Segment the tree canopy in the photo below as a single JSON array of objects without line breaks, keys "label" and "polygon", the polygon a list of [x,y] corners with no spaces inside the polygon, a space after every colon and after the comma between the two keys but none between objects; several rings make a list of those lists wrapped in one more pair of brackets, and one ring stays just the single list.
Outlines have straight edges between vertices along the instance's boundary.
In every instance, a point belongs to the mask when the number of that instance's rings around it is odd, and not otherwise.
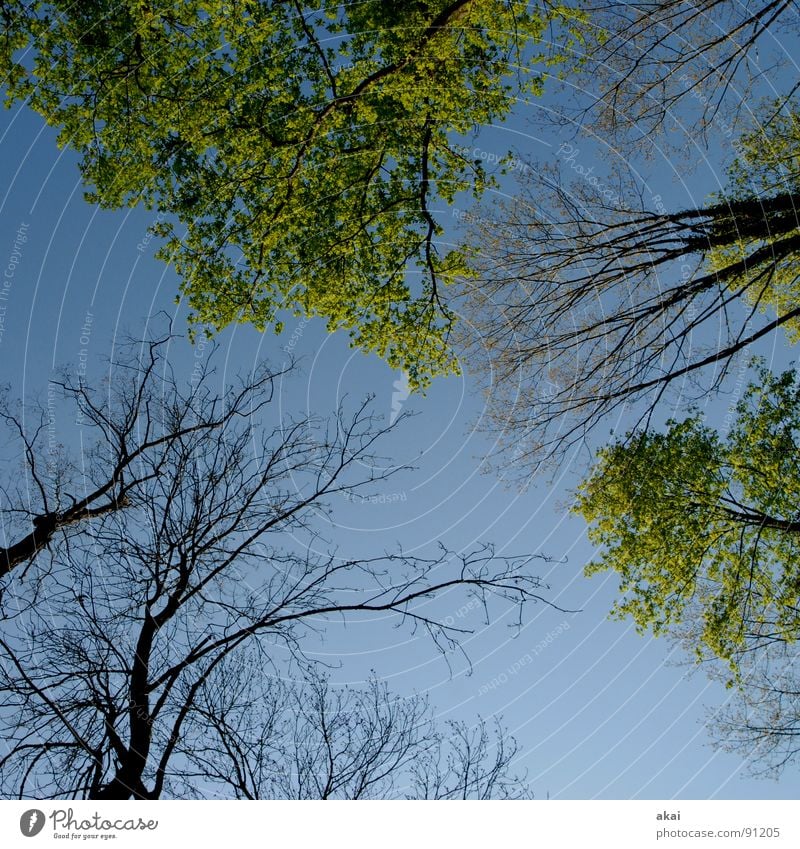
[{"label": "tree canopy", "polygon": [[281,311],[326,318],[329,329],[347,328],[354,344],[407,371],[412,387],[457,368],[446,338],[452,318],[442,288],[466,270],[461,251],[441,247],[437,209],[465,190],[480,196],[489,182],[480,163],[463,156],[452,139],[505,116],[517,98],[540,91],[541,77],[532,48],[548,24],[573,20],[576,13],[504,0],[415,0],[391,4],[370,0],[354,4],[212,0],[157,0],[147,4],[32,2],[4,3],[0,63],[11,102],[23,99],[60,130],[59,143],[78,150],[91,199],[109,208],[141,204],[159,211],[153,228],[165,241],[158,255],[175,264],[194,322],[215,331],[237,320],[281,328]]},{"label": "tree canopy", "polygon": [[699,415],[671,423],[664,433],[638,432],[601,450],[594,471],[581,486],[575,508],[591,524],[590,539],[602,549],[586,570],[589,575],[610,569],[620,575],[620,599],[613,610],[619,617],[631,617],[640,629],[660,634],[691,621],[698,657],[718,657],[737,669],[740,658],[775,643],[794,643],[800,635],[800,452],[800,384],[793,370],[776,376],[761,368],[759,382],[750,384],[736,408],[736,419],[727,435],[706,426]]}]

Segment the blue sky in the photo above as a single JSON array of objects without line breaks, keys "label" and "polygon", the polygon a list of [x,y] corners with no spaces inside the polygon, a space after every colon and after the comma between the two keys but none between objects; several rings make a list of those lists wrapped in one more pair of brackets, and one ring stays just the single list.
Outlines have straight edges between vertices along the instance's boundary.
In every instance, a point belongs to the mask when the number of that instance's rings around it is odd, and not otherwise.
[{"label": "blue sky", "polygon": [[[455,655],[449,667],[429,640],[387,620],[330,623],[323,640],[310,643],[310,653],[334,665],[333,680],[358,684],[374,669],[398,693],[427,692],[442,720],[501,716],[522,747],[518,767],[526,770],[537,798],[792,798],[798,775],[787,771],[780,783],[745,778],[742,758],[712,751],[703,722],[728,696],[722,687],[677,664],[681,656],[669,642],[636,635],[630,625],[605,618],[614,597],[615,578],[583,578],[582,567],[592,556],[582,521],[567,514],[571,495],[583,466],[568,462],[556,478],[521,492],[479,470],[493,443],[485,425],[483,400],[469,376],[437,380],[424,397],[404,397],[401,376],[379,361],[349,349],[344,335],[327,336],[320,322],[300,323],[290,319],[281,338],[259,334],[247,327],[230,328],[220,335],[225,374],[246,371],[263,358],[282,363],[288,347],[301,361],[301,372],[282,383],[278,403],[288,413],[329,414],[345,396],[355,402],[370,392],[387,425],[398,408],[413,413],[384,445],[390,464],[414,464],[417,470],[397,474],[364,500],[334,502],[333,521],[323,534],[345,554],[373,554],[400,543],[409,554],[429,554],[438,539],[457,551],[491,540],[501,554],[540,553],[550,559],[533,565],[551,587],[544,595],[571,614],[543,605],[533,609],[520,632],[502,612],[487,626],[478,610],[464,609],[461,595],[438,599],[438,610],[475,631],[463,642],[472,665]],[[160,309],[175,315],[180,328],[186,311],[174,302],[178,282],[172,270],[152,258],[158,242],[146,236],[155,214],[144,210],[105,212],[84,203],[75,155],[56,148],[54,130],[23,108],[3,112],[0,127],[0,260],[5,269],[21,225],[26,225],[8,293],[0,350],[1,382],[11,382],[17,394],[42,396],[56,367],[99,369],[121,332],[141,333]],[[540,104],[523,104],[503,127],[485,129],[471,144],[486,152],[487,160],[514,148],[521,158],[551,158],[565,142],[575,146],[587,168],[597,164],[595,142],[570,136],[541,138],[529,120]],[[646,186],[672,205],[689,206],[718,187],[725,150],[720,147],[689,176],[677,161],[658,161]],[[190,372],[194,352],[188,342],[175,348],[172,356]],[[773,363],[787,359],[786,350],[764,350]],[[68,421],[59,438],[75,440]],[[457,216],[446,210],[441,219],[455,226]]]}]

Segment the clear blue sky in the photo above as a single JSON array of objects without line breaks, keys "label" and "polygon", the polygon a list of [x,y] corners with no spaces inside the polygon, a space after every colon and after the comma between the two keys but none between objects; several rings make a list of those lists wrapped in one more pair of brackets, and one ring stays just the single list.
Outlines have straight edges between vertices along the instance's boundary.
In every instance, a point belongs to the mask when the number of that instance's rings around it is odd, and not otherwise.
[{"label": "clear blue sky", "polygon": [[[439,538],[455,550],[494,540],[500,553],[541,552],[554,560],[540,565],[554,602],[582,612],[568,615],[543,605],[534,610],[519,634],[501,619],[485,626],[478,611],[460,610],[461,598],[442,598],[438,609],[476,630],[464,643],[473,667],[454,656],[450,670],[429,640],[385,621],[333,624],[312,651],[338,667],[333,680],[358,684],[374,668],[396,692],[427,691],[441,719],[502,716],[522,747],[520,761],[538,798],[790,798],[796,795],[797,771],[786,773],[780,783],[744,778],[742,758],[713,752],[703,724],[707,711],[720,707],[727,693],[698,673],[688,678],[669,642],[637,636],[629,625],[606,620],[615,589],[614,577],[584,579],[581,566],[592,556],[581,521],[568,515],[569,493],[581,468],[569,464],[561,477],[521,493],[478,471],[482,459],[491,448],[491,439],[476,428],[483,414],[482,400],[466,377],[436,381],[426,397],[394,400],[415,413],[385,446],[395,463],[414,462],[418,470],[398,475],[366,502],[339,501],[326,535],[347,554],[369,554],[401,543],[411,553],[425,554]],[[8,292],[0,351],[1,379],[23,394],[43,394],[55,367],[98,366],[120,331],[144,331],[148,317],[163,309],[176,314],[181,325],[186,311],[173,305],[178,283],[172,271],[152,258],[157,242],[145,240],[153,215],[144,210],[106,212],[84,203],[75,156],[57,151],[54,132],[37,116],[22,109],[2,113],[0,132],[0,259],[5,269],[21,224],[26,235]],[[328,414],[345,393],[355,400],[374,392],[378,411],[390,419],[398,375],[380,362],[351,351],[342,336],[327,336],[317,322],[298,327],[290,320],[282,338],[260,335],[245,326],[221,334],[227,370],[247,370],[262,357],[279,363],[290,340],[304,370],[281,386],[280,404],[286,411]],[[536,106],[523,105],[505,127],[486,130],[474,144],[496,156],[514,147],[522,156],[549,158],[564,139],[536,140],[528,120]],[[688,206],[716,187],[721,150],[688,181],[679,164],[662,162],[650,187],[677,205]],[[588,168],[594,163],[591,143],[574,139]],[[187,344],[174,355],[190,369],[192,351]],[[63,441],[72,439],[64,422]]]}]

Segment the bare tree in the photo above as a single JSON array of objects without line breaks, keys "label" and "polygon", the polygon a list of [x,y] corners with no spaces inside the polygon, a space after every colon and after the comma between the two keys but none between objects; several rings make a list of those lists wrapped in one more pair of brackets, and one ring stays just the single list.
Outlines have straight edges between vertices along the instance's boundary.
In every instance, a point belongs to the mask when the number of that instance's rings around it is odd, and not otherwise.
[{"label": "bare tree", "polygon": [[675,211],[652,210],[622,182],[611,200],[586,182],[568,186],[557,167],[530,172],[522,196],[502,209],[502,219],[475,229],[482,248],[475,261],[477,280],[469,283],[465,306],[473,329],[466,360],[487,378],[492,425],[502,431],[515,462],[527,470],[541,461],[557,458],[584,440],[594,427],[625,408],[638,405],[640,423],[647,422],[669,389],[696,396],[721,387],[734,356],[780,328],[795,333],[800,312],[795,296],[800,239],[796,174],[786,174],[782,191],[732,193],[705,206]]},{"label": "bare tree", "polygon": [[726,670],[714,668],[713,675],[730,684],[731,698],[722,709],[711,713],[709,725],[716,746],[723,750],[736,753],[744,758],[749,772],[760,777],[776,777],[800,759],[800,655],[797,645],[783,641],[773,641],[769,646],[743,660],[743,673],[741,682],[730,682]]},{"label": "bare tree", "polygon": [[438,800],[464,799],[478,799],[483,800],[495,798],[509,799],[533,797],[531,791],[519,777],[510,773],[509,769],[517,753],[517,742],[506,734],[498,719],[492,736],[483,720],[470,729],[465,723],[447,722],[447,738],[437,737],[437,745],[426,750],[413,766],[413,797]]},{"label": "bare tree", "polygon": [[[433,598],[453,591],[474,595],[489,611],[497,601],[523,608],[530,601],[544,601],[540,580],[528,573],[530,558],[496,557],[490,545],[455,554],[442,547],[429,558],[388,551],[367,559],[341,557],[320,535],[327,497],[367,487],[390,475],[376,467],[376,443],[386,432],[369,413],[369,399],[348,415],[341,408],[333,420],[283,419],[268,426],[256,418],[269,414],[274,374],[266,368],[217,397],[210,389],[207,370],[185,393],[164,359],[168,338],[140,348],[100,394],[66,381],[61,385],[100,434],[91,456],[93,470],[78,474],[96,489],[108,480],[116,509],[99,510],[59,529],[26,567],[25,585],[13,570],[4,577],[4,632],[0,644],[0,720],[5,726],[7,752],[0,760],[0,778],[8,795],[83,798],[160,798],[186,786],[191,754],[210,734],[232,746],[226,702],[237,694],[230,666],[245,651],[265,665],[291,658],[305,666],[303,635],[332,619],[379,613],[427,632],[443,652],[457,650],[461,630],[437,619]],[[26,438],[26,459],[46,514],[60,514],[80,498],[60,485],[76,463],[57,463],[52,481],[36,462],[36,434]],[[135,455],[118,474],[120,458]]]},{"label": "bare tree", "polygon": [[678,665],[690,665],[724,687],[727,694],[717,704],[707,709],[705,724],[715,748],[741,757],[746,772],[757,778],[779,778],[783,772],[800,762],[800,649],[797,639],[778,633],[766,623],[761,625],[761,632],[738,654],[736,671],[708,650],[698,651],[701,638],[700,627],[702,611],[697,610],[697,616],[686,616],[678,628],[671,632],[671,637],[684,654]]},{"label": "bare tree", "polygon": [[[152,476],[157,476],[163,463],[182,441],[212,437],[245,416],[257,414],[270,399],[274,381],[282,372],[264,367],[224,397],[214,395],[209,387],[213,355],[196,358],[193,371],[185,385],[172,374],[166,352],[177,338],[169,331],[156,338],[143,342],[120,340],[116,362],[110,362],[110,376],[94,388],[72,371],[65,371],[61,379],[49,382],[47,405],[32,400],[12,403],[5,392],[0,409],[0,417],[12,433],[12,453],[22,458],[19,468],[0,482],[0,516],[6,545],[0,548],[0,576],[35,559],[50,548],[57,536],[65,538],[93,519],[130,506],[130,493]],[[58,431],[57,410],[64,408],[80,427],[83,450],[77,458],[55,439]]]},{"label": "bare tree", "polygon": [[[755,0],[751,3],[728,0],[654,0],[642,3],[622,3],[590,0],[579,5],[587,17],[585,48],[564,78],[576,94],[575,110],[566,109],[560,118],[587,127],[601,138],[613,138],[615,147],[628,150],[652,144],[653,134],[659,134],[659,145],[670,144],[669,132],[683,120],[695,139],[708,141],[710,129],[716,124],[719,135],[731,137],[743,127],[752,128],[751,106],[759,87],[766,88],[787,68],[794,69],[792,40],[800,32],[795,4],[790,0]],[[797,89],[796,84],[780,95],[788,101]],[[677,144],[686,148],[686,133],[681,133]]]},{"label": "bare tree", "polygon": [[517,798],[531,795],[523,779],[510,771],[518,747],[498,723],[493,736],[481,720],[472,728],[453,721],[440,728],[426,699],[417,695],[405,698],[394,695],[375,676],[361,689],[331,687],[325,677],[307,669],[299,681],[288,684],[257,669],[257,661],[251,657],[246,663],[227,670],[213,688],[203,688],[194,711],[194,734],[187,734],[180,753],[185,759],[180,796],[208,795],[209,789],[241,799],[495,798]]}]

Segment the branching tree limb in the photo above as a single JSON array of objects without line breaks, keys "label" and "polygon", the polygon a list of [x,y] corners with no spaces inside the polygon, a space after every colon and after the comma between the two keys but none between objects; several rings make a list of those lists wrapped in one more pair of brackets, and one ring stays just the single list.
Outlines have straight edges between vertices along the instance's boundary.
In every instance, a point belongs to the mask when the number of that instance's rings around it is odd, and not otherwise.
[{"label": "branching tree limb", "polygon": [[[682,121],[693,129],[692,141],[708,141],[716,124],[717,138],[734,138],[739,131],[753,129],[752,104],[759,86],[779,78],[782,70],[793,69],[792,46],[800,31],[796,8],[792,0],[761,0],[743,3],[726,0],[701,0],[689,4],[675,0],[656,0],[644,3],[627,4],[588,0],[577,5],[587,13],[585,48],[576,55],[576,62],[566,76],[567,84],[574,87],[577,102],[574,111],[566,110],[562,118],[614,142],[615,148],[630,153],[652,145],[655,134],[661,149],[672,144],[668,133]],[[787,102],[796,91],[796,87],[781,93],[781,102]],[[686,148],[686,133],[681,132],[678,144]]]},{"label": "branching tree limb", "polygon": [[[94,505],[116,495],[114,506],[56,528],[48,541],[49,557],[39,570],[40,548],[28,569],[38,579],[38,597],[29,600],[14,568],[2,578],[6,596],[24,600],[5,622],[0,652],[0,722],[5,723],[8,750],[0,762],[0,779],[8,795],[93,798],[158,798],[202,786],[193,770],[208,760],[209,782],[219,777],[216,758],[225,756],[236,774],[235,793],[244,796],[276,791],[284,795],[363,796],[384,785],[417,743],[406,726],[420,708],[399,709],[374,685],[369,708],[361,695],[363,739],[334,760],[320,785],[321,745],[335,746],[320,724],[321,740],[295,755],[308,762],[305,776],[264,783],[265,763],[252,761],[257,741],[241,735],[266,719],[236,712],[237,692],[251,686],[248,704],[270,696],[267,667],[288,656],[305,669],[304,636],[335,618],[379,613],[427,632],[442,652],[456,651],[464,631],[438,617],[435,599],[455,593],[472,595],[489,612],[499,604],[524,610],[530,602],[547,602],[541,581],[530,573],[530,557],[499,557],[488,544],[460,553],[442,547],[427,558],[393,551],[349,560],[320,539],[316,524],[328,513],[327,498],[372,486],[394,473],[377,464],[377,443],[389,431],[369,411],[369,398],[349,414],[340,409],[332,422],[309,418],[267,424],[274,375],[266,367],[220,397],[210,389],[208,370],[186,390],[165,365],[166,338],[142,348],[143,356],[127,360],[102,393],[65,381],[61,384],[99,434],[90,471],[92,501],[58,487],[43,472],[38,498],[59,517],[74,504]],[[328,695],[310,683],[313,715],[320,720]],[[237,682],[234,671],[245,657],[260,663]],[[217,749],[200,751],[192,741],[212,735]],[[393,714],[401,728],[386,731],[380,719]],[[489,771],[479,785],[501,788]],[[36,433],[29,440],[34,460],[38,443]],[[345,702],[334,702],[334,713],[346,711]]]},{"label": "branching tree limb", "polygon": [[565,183],[563,168],[530,169],[521,198],[503,208],[501,220],[482,220],[472,233],[480,244],[473,263],[477,278],[466,283],[466,310],[474,328],[465,359],[485,374],[493,426],[500,429],[523,474],[543,460],[558,459],[585,439],[595,426],[633,406],[642,425],[647,423],[669,389],[699,395],[721,388],[734,357],[761,339],[781,329],[793,340],[800,329],[798,300],[800,264],[800,197],[796,156],[799,123],[795,113],[765,135],[757,132],[747,139],[744,156],[732,165],[730,189],[704,206],[674,211],[650,209],[624,181],[613,198],[597,192],[589,181]]}]

